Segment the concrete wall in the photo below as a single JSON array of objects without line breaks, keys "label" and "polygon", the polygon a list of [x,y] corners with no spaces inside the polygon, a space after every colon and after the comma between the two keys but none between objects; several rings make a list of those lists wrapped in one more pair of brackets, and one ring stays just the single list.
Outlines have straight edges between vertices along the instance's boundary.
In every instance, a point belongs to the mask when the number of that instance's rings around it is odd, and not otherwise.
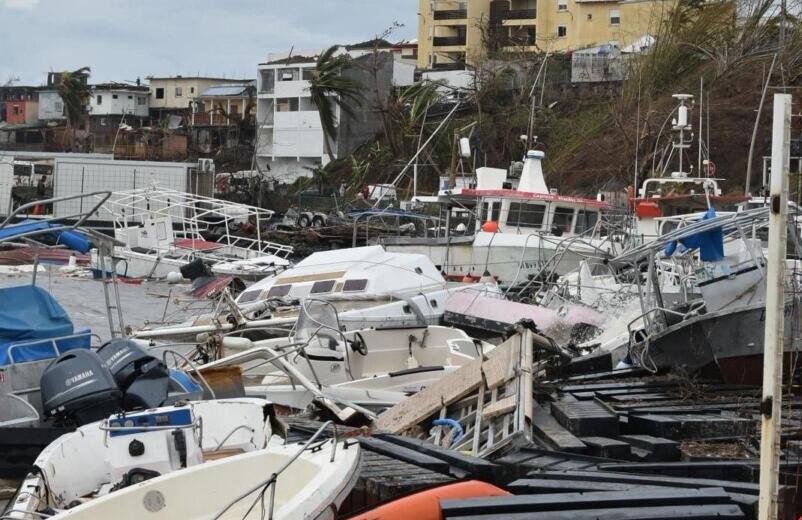
[{"label": "concrete wall", "polygon": [[38,102],[34,101],[5,101],[5,121],[10,124],[27,124],[35,123],[38,119]]},{"label": "concrete wall", "polygon": [[64,109],[63,101],[57,91],[53,90],[43,90],[39,92],[38,119],[43,121],[52,120],[61,120],[66,119]]},{"label": "concrete wall", "polygon": [[149,96],[147,91],[143,91],[120,89],[97,89],[92,91],[89,107],[91,116],[115,115],[132,115],[138,117],[147,117],[149,114]]}]

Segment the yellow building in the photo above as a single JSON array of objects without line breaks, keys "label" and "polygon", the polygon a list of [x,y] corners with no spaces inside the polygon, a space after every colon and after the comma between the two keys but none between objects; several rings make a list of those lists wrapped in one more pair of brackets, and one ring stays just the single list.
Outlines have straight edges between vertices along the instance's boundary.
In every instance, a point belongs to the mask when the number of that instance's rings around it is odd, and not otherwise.
[{"label": "yellow building", "polygon": [[460,68],[465,63],[472,63],[481,58],[489,44],[510,49],[564,51],[580,49],[608,43],[613,43],[623,48],[649,34],[655,35],[660,22],[674,4],[673,0],[420,0],[419,14],[418,67],[424,69],[447,69]]},{"label": "yellow building", "polygon": [[200,97],[202,93],[212,86],[226,84],[248,85],[253,80],[245,79],[233,79],[209,77],[181,76],[167,77],[147,77],[150,83],[150,109],[157,112],[168,112],[191,111],[193,105]]}]

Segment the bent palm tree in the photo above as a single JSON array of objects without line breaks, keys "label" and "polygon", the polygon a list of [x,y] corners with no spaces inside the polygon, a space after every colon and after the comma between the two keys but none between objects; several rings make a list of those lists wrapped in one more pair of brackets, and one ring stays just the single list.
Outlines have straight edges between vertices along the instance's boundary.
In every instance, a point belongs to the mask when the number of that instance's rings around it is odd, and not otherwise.
[{"label": "bent palm tree", "polygon": [[80,128],[85,112],[85,108],[88,102],[90,95],[90,91],[87,85],[86,79],[90,72],[89,66],[70,72],[66,71],[62,73],[61,78],[57,86],[57,92],[63,101],[66,114],[70,141],[70,149],[74,148],[74,133],[76,128]]},{"label": "bent palm tree", "polygon": [[345,55],[334,56],[339,46],[335,45],[329,48],[318,57],[315,68],[312,73],[309,90],[311,99],[317,108],[324,136],[324,143],[325,151],[331,160],[335,159],[331,143],[336,135],[337,123],[335,115],[335,108],[339,106],[340,110],[353,117],[353,110],[345,101],[349,100],[359,104],[361,96],[359,92],[361,84],[355,80],[343,77],[341,74],[350,59]]}]

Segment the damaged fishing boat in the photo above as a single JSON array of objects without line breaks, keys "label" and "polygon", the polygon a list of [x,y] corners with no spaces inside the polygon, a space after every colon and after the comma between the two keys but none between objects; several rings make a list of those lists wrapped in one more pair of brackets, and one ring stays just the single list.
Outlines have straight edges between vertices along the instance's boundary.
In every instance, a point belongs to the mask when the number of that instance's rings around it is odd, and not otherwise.
[{"label": "damaged fishing boat", "polygon": [[[132,278],[164,278],[173,272],[180,272],[182,267],[198,259],[211,266],[215,274],[235,276],[253,281],[280,272],[289,265],[288,256],[292,254],[292,247],[262,240],[261,231],[272,216],[272,211],[245,205],[162,188],[154,185],[146,188],[116,192],[100,207],[99,218],[113,221],[115,238],[122,243],[113,250],[117,275]],[[96,271],[100,269],[97,251],[92,251],[92,266]],[[107,265],[112,265],[108,258]]]},{"label": "damaged fishing boat", "polygon": [[[504,169],[481,167],[476,170],[476,181],[465,186],[441,190],[437,197],[415,199],[437,204],[445,214],[445,226],[434,230],[434,236],[412,237],[381,236],[376,239],[389,251],[424,254],[447,275],[461,279],[466,276],[492,276],[503,285],[513,285],[544,273],[562,275],[577,269],[580,261],[590,258],[609,258],[621,251],[620,236],[609,230],[604,221],[609,205],[601,200],[561,195],[546,185],[541,164],[544,157],[543,151],[527,151],[519,178]],[[452,213],[463,217],[452,220]]]},{"label": "damaged fishing boat", "polygon": [[[635,364],[651,371],[670,369],[691,373],[715,367],[727,382],[743,384],[758,384],[762,376],[765,306],[765,257],[758,234],[767,224],[768,207],[717,216],[712,208],[705,218],[665,234],[652,242],[627,252],[614,260],[617,265],[628,264],[635,270],[647,269],[644,278],[636,277],[640,294],[642,327],[628,326],[630,358]],[[685,275],[682,282],[689,288],[681,294],[695,295],[673,305],[667,305],[663,300],[658,263],[672,257]],[[786,283],[789,287],[786,308],[787,313],[795,316],[799,313],[797,260],[789,259]],[[797,342],[787,342],[786,352],[797,352],[800,346]],[[791,337],[792,320],[786,320],[786,337]]]}]

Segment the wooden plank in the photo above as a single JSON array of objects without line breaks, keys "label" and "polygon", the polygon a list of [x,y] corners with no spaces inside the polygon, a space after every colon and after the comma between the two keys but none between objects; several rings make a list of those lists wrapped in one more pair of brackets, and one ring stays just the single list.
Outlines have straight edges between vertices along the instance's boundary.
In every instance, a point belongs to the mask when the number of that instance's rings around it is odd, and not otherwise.
[{"label": "wooden plank", "polygon": [[446,406],[476,391],[480,386],[484,378],[488,388],[493,388],[503,383],[509,370],[510,352],[520,344],[520,335],[515,335],[491,351],[487,356],[487,360],[477,359],[446,376],[433,384],[382,413],[376,421],[377,428],[394,433],[400,433],[414,426],[419,422],[436,413],[441,407]]},{"label": "wooden plank", "polygon": [[517,404],[517,400],[516,396],[510,396],[491,404],[485,407],[481,415],[483,419],[488,419],[512,412],[516,409]]}]

